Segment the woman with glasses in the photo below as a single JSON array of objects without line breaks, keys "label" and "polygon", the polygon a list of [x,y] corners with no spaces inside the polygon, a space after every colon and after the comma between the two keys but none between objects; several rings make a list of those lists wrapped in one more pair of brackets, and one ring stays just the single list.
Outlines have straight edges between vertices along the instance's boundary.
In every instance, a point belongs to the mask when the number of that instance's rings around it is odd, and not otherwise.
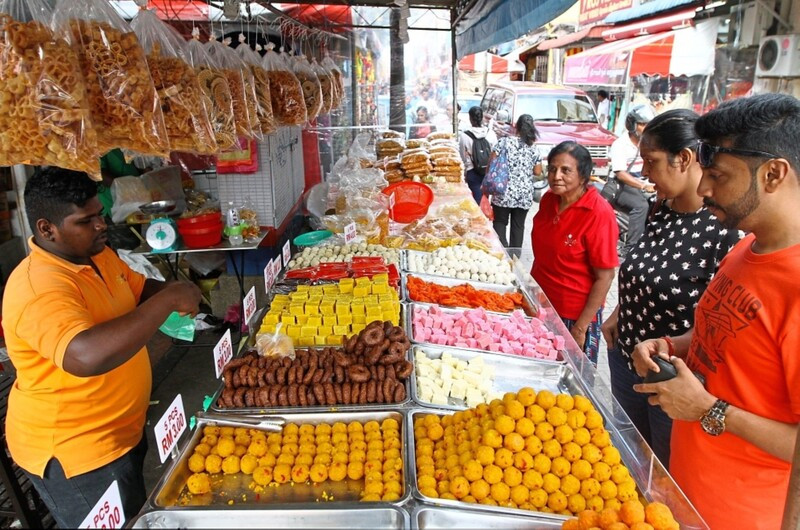
[{"label": "woman with glasses", "polygon": [[671,420],[658,406],[649,405],[646,395],[635,392],[631,386],[642,382],[642,378],[636,375],[631,364],[631,354],[636,344],[647,339],[680,335],[693,327],[695,307],[723,257],[740,238],[740,233],[723,229],[711,212],[705,208],[697,190],[702,174],[699,158],[706,153],[699,149],[694,126],[698,116],[690,110],[676,109],[661,114],[652,120],[644,130],[640,143],[641,152],[644,163],[642,174],[655,184],[656,193],[643,235],[619,271],[619,305],[601,328],[609,349],[608,353],[613,393],[663,464],[669,464]]},{"label": "woman with glasses", "polygon": [[593,363],[597,364],[602,316],[602,308],[619,262],[616,247],[618,231],[615,215],[610,205],[589,182],[593,165],[591,156],[586,148],[571,140],[557,145],[548,154],[548,177],[549,191],[542,197],[539,209],[533,220],[532,245],[534,260],[531,274],[547,296],[566,325],[577,344]]}]

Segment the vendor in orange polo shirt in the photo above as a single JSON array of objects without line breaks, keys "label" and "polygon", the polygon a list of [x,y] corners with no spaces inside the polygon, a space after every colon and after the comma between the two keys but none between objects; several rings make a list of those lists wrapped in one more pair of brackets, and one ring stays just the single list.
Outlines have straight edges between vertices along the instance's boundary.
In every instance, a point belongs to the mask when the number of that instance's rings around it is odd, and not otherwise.
[{"label": "vendor in orange polo shirt", "polygon": [[128,268],[106,244],[107,236],[96,184],[82,173],[52,167],[39,169],[27,183],[24,195],[28,219],[34,235],[29,242],[31,253],[9,276],[3,301],[3,326],[9,355],[18,373],[9,397],[6,427],[8,446],[14,460],[28,475],[61,528],[76,528],[114,480],[118,482],[126,518],[134,517],[146,500],[142,471],[147,445],[143,431],[151,388],[151,369],[145,344],[171,312],[197,313],[201,291],[191,283],[150,281]]}]

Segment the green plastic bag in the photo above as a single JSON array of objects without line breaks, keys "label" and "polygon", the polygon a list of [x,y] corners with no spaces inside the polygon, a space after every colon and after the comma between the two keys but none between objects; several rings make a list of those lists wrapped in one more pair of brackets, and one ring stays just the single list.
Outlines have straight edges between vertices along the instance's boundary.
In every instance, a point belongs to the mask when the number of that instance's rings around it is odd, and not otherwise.
[{"label": "green plastic bag", "polygon": [[160,331],[169,336],[175,339],[192,342],[194,338],[195,326],[195,322],[193,317],[189,315],[182,316],[176,312],[172,312],[160,327]]}]

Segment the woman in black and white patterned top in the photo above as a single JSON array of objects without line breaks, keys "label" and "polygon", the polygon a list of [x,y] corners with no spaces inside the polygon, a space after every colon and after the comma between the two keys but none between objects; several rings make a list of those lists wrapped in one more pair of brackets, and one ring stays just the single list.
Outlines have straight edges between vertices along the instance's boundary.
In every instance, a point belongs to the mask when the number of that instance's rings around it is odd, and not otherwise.
[{"label": "woman in black and white patterned top", "polygon": [[702,173],[696,157],[697,137],[693,128],[698,116],[690,110],[678,109],[660,114],[646,126],[639,146],[645,164],[642,174],[655,184],[657,196],[652,203],[644,234],[619,271],[619,305],[601,328],[609,346],[608,354],[613,393],[663,464],[668,466],[671,420],[659,407],[648,404],[646,395],[635,392],[631,387],[641,381],[630,365],[630,354],[637,343],[647,339],[679,335],[693,327],[695,307],[723,257],[741,237],[739,233],[725,230],[703,205],[702,199],[696,192]]}]

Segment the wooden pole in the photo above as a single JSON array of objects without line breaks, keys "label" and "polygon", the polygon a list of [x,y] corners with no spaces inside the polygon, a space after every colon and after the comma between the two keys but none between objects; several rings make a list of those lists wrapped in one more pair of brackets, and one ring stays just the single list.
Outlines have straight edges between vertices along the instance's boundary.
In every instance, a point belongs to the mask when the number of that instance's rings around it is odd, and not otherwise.
[{"label": "wooden pole", "polygon": [[795,443],[795,447],[789,485],[788,489],[781,530],[800,530],[800,426],[799,426]]}]

